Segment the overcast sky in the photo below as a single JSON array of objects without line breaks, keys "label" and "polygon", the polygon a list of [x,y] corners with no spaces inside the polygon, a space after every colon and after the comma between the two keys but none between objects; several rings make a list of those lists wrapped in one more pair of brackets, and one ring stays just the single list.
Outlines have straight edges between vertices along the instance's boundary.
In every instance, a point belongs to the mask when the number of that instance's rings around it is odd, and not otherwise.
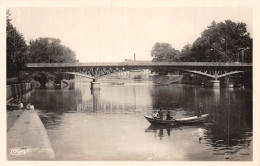
[{"label": "overcast sky", "polygon": [[243,22],[247,24],[248,31],[252,34],[252,10],[249,8],[196,8],[152,7],[108,7],[62,8],[31,8],[10,8],[12,23],[24,36],[26,41],[40,37],[52,37],[61,39],[63,45],[70,47],[76,54],[80,62],[120,62],[126,59],[133,59],[134,52],[138,60],[152,60],[150,53],[153,46],[156,42],[165,42],[169,43],[176,49],[181,50],[184,45],[188,43],[192,44],[200,35],[202,31],[210,25],[212,21],[220,22],[229,19],[235,22]]}]

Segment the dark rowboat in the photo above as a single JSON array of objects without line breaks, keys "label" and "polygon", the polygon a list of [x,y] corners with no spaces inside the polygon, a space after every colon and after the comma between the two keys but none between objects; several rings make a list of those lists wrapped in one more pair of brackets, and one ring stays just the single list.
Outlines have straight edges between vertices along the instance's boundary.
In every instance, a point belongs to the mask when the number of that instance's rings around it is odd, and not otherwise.
[{"label": "dark rowboat", "polygon": [[19,110],[20,106],[19,104],[9,103],[7,105],[7,110],[13,111],[11,110]]},{"label": "dark rowboat", "polygon": [[151,124],[156,125],[166,125],[183,124],[187,124],[198,123],[202,123],[204,122],[206,118],[209,114],[205,114],[201,116],[200,117],[196,116],[185,118],[176,119],[168,120],[164,120],[156,118],[154,118],[151,116],[144,116]]}]

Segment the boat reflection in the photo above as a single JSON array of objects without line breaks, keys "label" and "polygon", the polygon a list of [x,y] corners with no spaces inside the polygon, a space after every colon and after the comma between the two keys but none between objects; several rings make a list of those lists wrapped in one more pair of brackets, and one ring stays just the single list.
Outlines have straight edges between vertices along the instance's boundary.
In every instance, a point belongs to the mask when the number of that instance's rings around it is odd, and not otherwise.
[{"label": "boat reflection", "polygon": [[204,136],[204,132],[206,131],[207,125],[207,124],[202,123],[204,124],[194,124],[186,125],[182,124],[174,125],[151,125],[144,131],[146,132],[150,132],[156,134],[153,136],[157,137],[158,135],[161,140],[166,134],[169,138],[174,132],[181,130],[187,132],[185,131],[191,132],[196,131],[197,134],[198,132],[199,143],[201,143],[201,141]]}]

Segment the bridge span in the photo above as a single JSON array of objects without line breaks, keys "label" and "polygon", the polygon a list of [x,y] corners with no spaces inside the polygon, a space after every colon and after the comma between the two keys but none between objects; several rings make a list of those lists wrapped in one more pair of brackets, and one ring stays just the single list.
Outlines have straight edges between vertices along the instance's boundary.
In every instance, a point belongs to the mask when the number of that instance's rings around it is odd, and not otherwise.
[{"label": "bridge span", "polygon": [[252,63],[229,62],[151,62],[149,61],[145,62],[141,61],[141,62],[136,61],[130,62],[132,61],[128,62],[102,62],[82,63],[27,63],[26,66],[28,68],[69,68],[78,67],[76,68],[83,67],[237,67],[241,68],[246,67],[252,67]]},{"label": "bridge span", "polygon": [[219,78],[234,74],[241,73],[248,71],[252,71],[252,63],[228,62],[154,62],[146,61],[148,62],[140,61],[133,61],[129,62],[109,62],[87,63],[26,63],[26,70],[33,71],[49,71],[66,73],[71,74],[78,75],[90,78],[96,83],[95,79],[101,76],[116,72],[133,70],[140,69],[149,69],[157,72],[170,73],[177,70],[185,72],[192,73],[215,79],[214,84],[215,86],[219,86]]}]

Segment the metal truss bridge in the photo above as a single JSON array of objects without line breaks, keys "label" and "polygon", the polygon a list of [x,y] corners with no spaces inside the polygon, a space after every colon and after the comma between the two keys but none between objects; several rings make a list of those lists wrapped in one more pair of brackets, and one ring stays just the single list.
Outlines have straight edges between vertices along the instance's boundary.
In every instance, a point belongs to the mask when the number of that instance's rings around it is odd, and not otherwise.
[{"label": "metal truss bridge", "polygon": [[176,70],[195,74],[200,75],[218,80],[219,78],[231,75],[248,71],[252,71],[252,63],[244,63],[234,62],[230,63],[220,62],[148,62],[144,62],[132,61],[134,62],[105,63],[107,62],[101,63],[30,63],[26,64],[26,70],[31,71],[46,71],[59,72],[76,75],[89,78],[94,80],[99,77],[105,75],[112,73],[126,71],[142,69],[149,69],[158,72],[170,73]]}]

